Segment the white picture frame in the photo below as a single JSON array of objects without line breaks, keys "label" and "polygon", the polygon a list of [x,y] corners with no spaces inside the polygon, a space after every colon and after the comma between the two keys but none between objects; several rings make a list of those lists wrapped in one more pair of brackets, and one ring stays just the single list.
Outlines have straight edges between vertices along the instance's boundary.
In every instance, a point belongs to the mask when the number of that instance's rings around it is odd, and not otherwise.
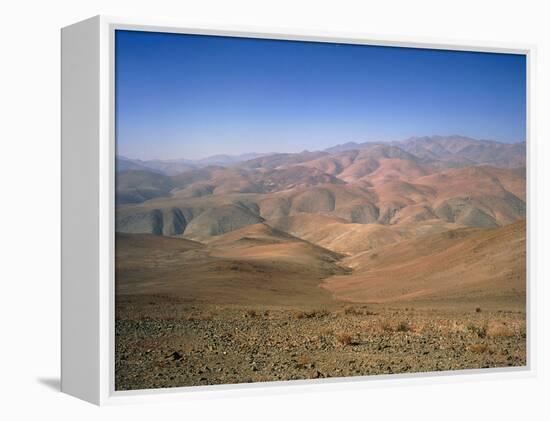
[{"label": "white picture frame", "polygon": [[[438,383],[454,381],[472,381],[490,378],[510,378],[532,376],[536,374],[536,356],[534,352],[535,302],[532,298],[536,288],[532,275],[535,214],[532,179],[535,170],[532,158],[535,151],[533,112],[535,46],[529,45],[514,45],[482,42],[466,43],[449,40],[403,39],[385,39],[364,34],[282,30],[275,28],[224,27],[183,25],[177,23],[97,16],[62,29],[62,260],[62,367],[61,388],[63,392],[99,405],[145,401],[245,395],[267,393],[290,393],[319,390],[327,391],[397,384]],[[134,391],[114,391],[114,210],[115,144],[114,119],[114,33],[116,29],[228,36],[438,49],[523,54],[527,60],[527,305],[527,366],[523,367],[375,376],[213,386],[200,386]]]}]

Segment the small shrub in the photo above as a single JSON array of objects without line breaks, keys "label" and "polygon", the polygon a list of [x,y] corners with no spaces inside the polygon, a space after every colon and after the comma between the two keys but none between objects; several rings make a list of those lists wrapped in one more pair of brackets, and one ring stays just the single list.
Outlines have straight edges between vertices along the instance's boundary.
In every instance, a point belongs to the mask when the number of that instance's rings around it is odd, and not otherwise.
[{"label": "small shrub", "polygon": [[487,325],[485,324],[481,326],[475,325],[477,324],[470,323],[467,327],[467,329],[471,332],[475,334],[480,338],[486,338],[487,336]]},{"label": "small shrub", "polygon": [[306,368],[312,365],[312,360],[309,356],[305,355],[302,355],[297,358],[297,362],[296,367],[299,368]]},{"label": "small shrub", "polygon": [[245,317],[252,318],[256,317],[257,315],[256,311],[251,309],[248,309],[245,313]]},{"label": "small shrub", "polygon": [[324,317],[330,315],[330,311],[326,309],[317,309],[319,310],[302,311],[298,310],[293,312],[293,317],[296,319],[311,318],[320,317]]},{"label": "small shrub", "polygon": [[351,345],[352,343],[352,337],[350,334],[346,333],[338,333],[336,336],[337,341],[341,344],[344,345]]},{"label": "small shrub", "polygon": [[211,314],[207,313],[209,314],[204,314],[200,316],[199,320],[204,321],[212,321],[213,319],[213,318],[212,314]]},{"label": "small shrub", "polygon": [[294,311],[292,314],[293,318],[298,319],[302,319],[306,316],[305,312],[301,311]]},{"label": "small shrub", "polygon": [[185,320],[189,322],[206,321],[212,321],[213,319],[213,315],[209,313],[205,313],[203,314],[190,314],[186,316],[185,315]]},{"label": "small shrub", "polygon": [[396,330],[399,332],[406,332],[411,331],[411,327],[408,322],[404,321],[401,321],[397,326]]},{"label": "small shrub", "polygon": [[328,336],[333,334],[334,332],[335,331],[331,328],[325,327],[320,330],[320,334],[323,336]]},{"label": "small shrub", "polygon": [[391,332],[393,331],[393,327],[391,323],[388,321],[384,321],[381,323],[381,327],[383,331],[387,332]]},{"label": "small shrub", "polygon": [[326,309],[321,309],[311,312],[312,316],[310,317],[325,317],[330,315],[330,311]]},{"label": "small shrub", "polygon": [[476,307],[475,311],[476,313],[480,313],[482,311],[480,307]]},{"label": "small shrub", "polygon": [[478,344],[473,344],[468,347],[469,351],[479,354],[484,353],[488,350],[488,345],[483,343],[476,343]]},{"label": "small shrub", "polygon": [[361,315],[364,313],[359,309],[358,309],[355,307],[347,307],[344,309],[344,313],[347,315]]},{"label": "small shrub", "polygon": [[488,337],[493,338],[508,338],[514,336],[514,333],[512,329],[507,326],[503,324],[492,324],[494,325],[490,325],[486,332]]}]

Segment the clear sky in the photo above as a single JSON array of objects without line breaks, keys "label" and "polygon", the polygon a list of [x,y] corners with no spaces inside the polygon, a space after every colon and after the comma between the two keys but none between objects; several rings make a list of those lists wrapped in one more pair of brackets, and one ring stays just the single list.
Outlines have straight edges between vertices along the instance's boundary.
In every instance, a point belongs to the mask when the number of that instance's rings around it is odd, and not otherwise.
[{"label": "clear sky", "polygon": [[237,154],[249,152],[295,152],[305,150],[319,150],[346,142],[401,140],[413,136],[458,134],[478,138],[509,142],[525,141],[526,128],[526,63],[523,55],[459,52],[451,51],[205,36],[128,31],[116,31],[116,122],[118,154],[132,158],[151,159],[200,158],[217,154]]}]

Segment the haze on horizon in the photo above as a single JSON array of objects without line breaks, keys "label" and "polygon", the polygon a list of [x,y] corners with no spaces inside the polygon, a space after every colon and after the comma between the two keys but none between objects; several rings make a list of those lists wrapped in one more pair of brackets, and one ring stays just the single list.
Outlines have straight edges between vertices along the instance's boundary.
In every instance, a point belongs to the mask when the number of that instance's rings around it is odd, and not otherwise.
[{"label": "haze on horizon", "polygon": [[237,155],[245,153],[298,152],[305,150],[320,150],[348,142],[383,141],[402,140],[412,136],[457,134],[474,138],[510,142],[524,141],[526,130],[526,61],[522,55],[403,48],[157,33],[116,30],[116,125],[117,153],[128,158],[151,159],[198,159],[220,154]]}]

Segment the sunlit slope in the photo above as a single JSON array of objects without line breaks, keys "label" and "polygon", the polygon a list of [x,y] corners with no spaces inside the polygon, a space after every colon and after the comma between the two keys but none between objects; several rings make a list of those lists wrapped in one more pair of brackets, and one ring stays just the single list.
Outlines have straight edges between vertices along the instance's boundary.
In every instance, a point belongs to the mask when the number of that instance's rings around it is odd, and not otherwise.
[{"label": "sunlit slope", "polygon": [[170,238],[147,234],[117,234],[116,249],[116,287],[118,295],[151,295],[169,297],[182,301],[230,304],[266,305],[308,308],[334,305],[335,301],[331,294],[319,286],[322,279],[337,274],[342,274],[347,271],[338,265],[341,255],[261,224],[256,224],[227,234],[214,237],[215,241],[205,244],[180,238]]},{"label": "sunlit slope", "polygon": [[525,220],[510,225],[493,229],[481,229],[465,228],[408,240],[370,252],[361,253],[344,260],[343,264],[353,269],[353,274],[348,276],[334,276],[324,281],[322,285],[339,299],[360,302],[376,302],[380,303],[422,301],[459,301],[474,300],[481,303],[485,301],[508,303],[519,306],[524,304],[526,291],[526,229]]}]

